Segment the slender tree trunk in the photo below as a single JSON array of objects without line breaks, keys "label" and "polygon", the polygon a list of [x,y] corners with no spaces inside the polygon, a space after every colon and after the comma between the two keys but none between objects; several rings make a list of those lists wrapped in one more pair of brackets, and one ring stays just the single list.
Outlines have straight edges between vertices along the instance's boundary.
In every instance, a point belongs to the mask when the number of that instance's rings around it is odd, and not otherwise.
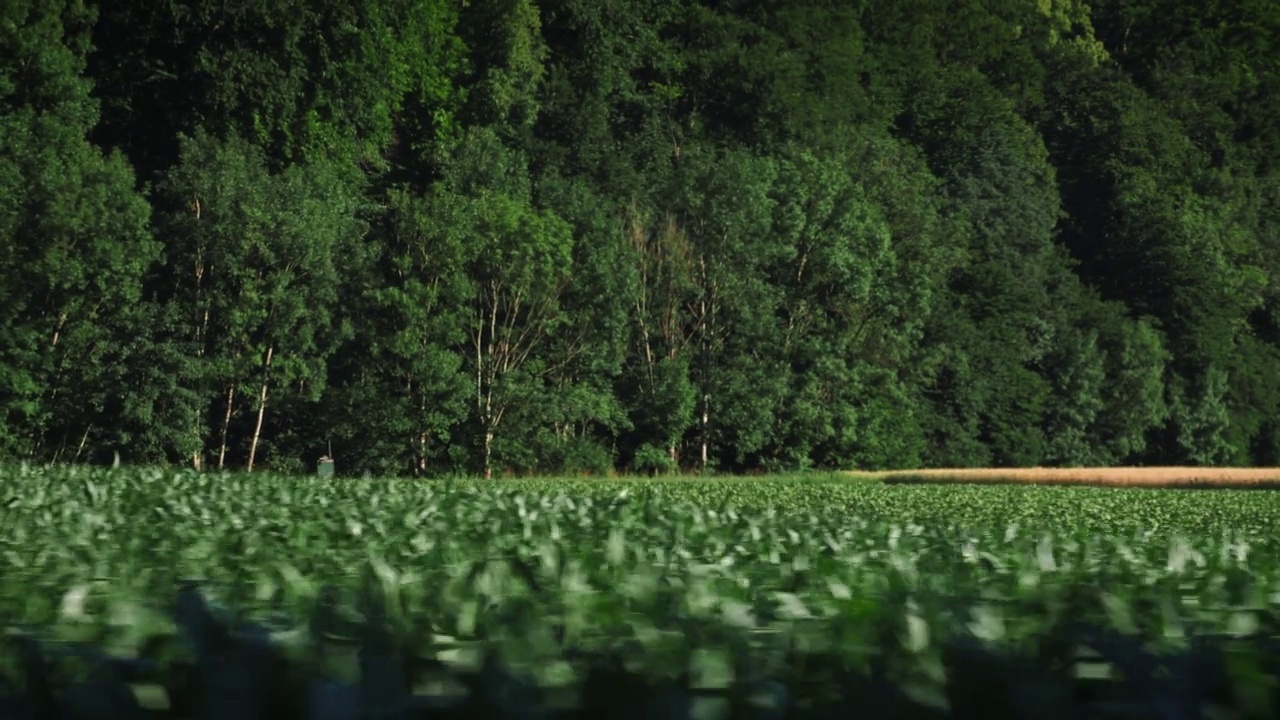
[{"label": "slender tree trunk", "polygon": [[709,374],[710,368],[710,340],[711,322],[708,315],[710,304],[704,294],[700,310],[703,319],[702,326],[701,349],[701,385],[700,440],[700,470],[703,475],[707,473],[709,465],[709,437],[711,390]]},{"label": "slender tree trunk", "polygon": [[493,430],[487,428],[484,433],[483,446],[483,477],[487,480],[492,478],[492,447],[494,436]]},{"label": "slender tree trunk", "polygon": [[703,408],[701,416],[700,429],[700,470],[703,475],[707,474],[709,463],[709,441],[708,437],[709,433],[709,395],[704,392],[703,399]]},{"label": "slender tree trunk", "polygon": [[259,441],[265,413],[269,383],[269,370],[273,355],[274,346],[269,346],[265,357],[257,417],[249,451],[246,470],[251,472],[256,458],[256,451]]},{"label": "slender tree trunk", "polygon": [[59,343],[62,330],[65,326],[68,316],[66,312],[59,313],[59,316],[51,340],[51,348],[56,349]]},{"label": "slender tree trunk", "polygon": [[414,472],[415,476],[421,476],[425,475],[427,465],[426,456],[426,448],[428,443],[429,435],[426,431],[419,434],[417,441],[418,443],[418,456],[415,463]]},{"label": "slender tree trunk", "polygon": [[485,480],[492,478],[492,448],[495,435],[496,420],[493,409],[493,391],[491,383],[484,397],[484,403],[481,409],[481,421],[483,429],[482,462],[482,473]]},{"label": "slender tree trunk", "polygon": [[195,449],[193,450],[191,458],[192,468],[198,472],[203,469],[203,465],[204,453],[207,448],[205,443],[201,426],[201,422],[198,419],[193,422],[191,429],[192,436],[195,440]]},{"label": "slender tree trunk", "polygon": [[210,319],[210,307],[206,305],[203,315],[202,323],[197,331],[196,353],[198,357],[204,356],[204,346]]},{"label": "slender tree trunk", "polygon": [[476,397],[476,408],[484,433],[482,444],[482,475],[486,480],[491,477],[490,463],[491,435],[488,410],[491,402],[491,396],[486,396],[486,388],[484,383],[485,371],[483,344],[484,335],[483,330],[485,318],[482,310],[474,336],[475,363],[476,373],[475,383]]},{"label": "slender tree trunk", "polygon": [[[210,321],[211,309],[209,303],[205,302],[201,320],[195,330],[195,353],[197,357],[205,357],[205,341]],[[197,305],[203,300],[202,283],[207,269],[203,259],[204,249],[201,245],[197,250],[198,254],[194,269],[195,281],[195,300]],[[199,421],[193,426],[193,433],[199,441],[200,448],[194,451],[191,457],[192,468],[199,473],[203,468],[203,453],[205,446]],[[227,425],[229,421],[229,414],[224,420],[223,433],[219,464],[220,469],[225,455]],[[189,207],[198,220],[200,216],[200,203],[198,198],[194,198]]]},{"label": "slender tree trunk", "polygon": [[[51,340],[50,350],[54,357],[53,373],[48,384],[50,390],[47,403],[52,406],[59,397],[62,372],[64,363],[57,355],[57,350],[62,332],[69,317],[65,311],[60,313]],[[40,454],[49,439],[47,425],[37,430],[32,456],[36,456]],[[62,442],[58,450],[54,454],[53,459],[54,463],[59,459],[66,444],[66,437],[65,432]]]},{"label": "slender tree trunk", "polygon": [[220,446],[217,466],[218,470],[223,470],[225,466],[225,461],[228,443],[228,432],[234,404],[235,384],[228,385],[226,404],[226,408],[221,430]]},{"label": "slender tree trunk", "polygon": [[92,423],[86,427],[76,451],[75,460],[78,462],[82,454],[87,442],[87,438],[92,428]]}]

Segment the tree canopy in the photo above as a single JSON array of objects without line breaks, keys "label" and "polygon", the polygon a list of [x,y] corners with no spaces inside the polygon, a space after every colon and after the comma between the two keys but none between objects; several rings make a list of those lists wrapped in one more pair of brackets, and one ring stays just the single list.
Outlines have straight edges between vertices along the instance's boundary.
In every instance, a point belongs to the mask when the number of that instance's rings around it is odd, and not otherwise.
[{"label": "tree canopy", "polygon": [[731,0],[360,0],[340,6],[311,0],[220,0],[198,6],[113,0],[18,0],[0,8],[0,321],[0,457],[64,462],[120,455],[126,462],[305,470],[332,445],[341,472],[415,475],[961,466],[1280,463],[1280,8],[1264,0],[1196,4],[1170,0],[906,1]]}]

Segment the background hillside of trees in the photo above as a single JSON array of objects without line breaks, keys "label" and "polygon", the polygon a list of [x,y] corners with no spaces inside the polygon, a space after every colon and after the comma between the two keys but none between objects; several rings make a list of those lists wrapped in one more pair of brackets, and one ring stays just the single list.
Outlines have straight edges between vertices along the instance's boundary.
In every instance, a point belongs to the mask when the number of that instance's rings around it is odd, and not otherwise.
[{"label": "background hillside of trees", "polygon": [[119,452],[125,462],[309,470],[331,441],[343,473],[579,472],[670,467],[732,471],[864,467],[1280,463],[1280,4],[1269,0],[858,0],[220,0],[205,2],[10,0],[0,15],[0,458],[83,463]]}]

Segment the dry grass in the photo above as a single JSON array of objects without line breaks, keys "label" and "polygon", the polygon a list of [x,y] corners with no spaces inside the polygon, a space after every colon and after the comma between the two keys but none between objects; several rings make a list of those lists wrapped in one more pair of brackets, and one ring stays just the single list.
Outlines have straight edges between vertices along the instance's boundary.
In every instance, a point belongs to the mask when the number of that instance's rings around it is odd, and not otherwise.
[{"label": "dry grass", "polygon": [[1179,488],[1280,488],[1280,468],[1148,467],[1090,468],[1034,468],[987,468],[908,470],[879,472],[850,472],[856,477],[883,481],[888,484],[1012,484]]}]

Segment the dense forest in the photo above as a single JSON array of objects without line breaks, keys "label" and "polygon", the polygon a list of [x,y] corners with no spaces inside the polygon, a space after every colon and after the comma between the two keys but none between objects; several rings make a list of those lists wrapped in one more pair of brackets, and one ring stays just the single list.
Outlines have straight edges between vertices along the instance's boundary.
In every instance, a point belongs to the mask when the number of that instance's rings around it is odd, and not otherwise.
[{"label": "dense forest", "polygon": [[45,462],[124,462],[308,472],[331,445],[341,473],[415,475],[961,466],[1280,463],[1280,6],[1272,0],[359,0],[219,0],[208,2],[8,0],[0,15],[0,457]]}]

